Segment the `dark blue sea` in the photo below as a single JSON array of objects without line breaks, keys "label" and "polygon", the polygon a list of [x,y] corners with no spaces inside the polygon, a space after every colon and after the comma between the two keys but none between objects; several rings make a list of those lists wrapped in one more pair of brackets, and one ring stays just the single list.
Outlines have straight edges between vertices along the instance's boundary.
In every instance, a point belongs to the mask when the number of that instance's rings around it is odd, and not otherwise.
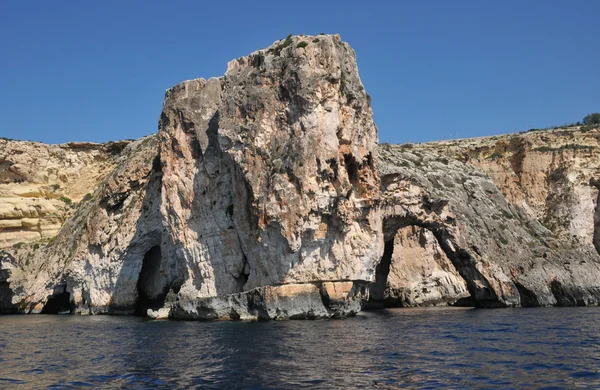
[{"label": "dark blue sea", "polygon": [[199,322],[153,321],[132,317],[106,316],[62,316],[38,315],[0,316],[0,388],[204,388],[227,389],[346,388],[386,389],[403,388],[600,388],[600,307],[583,308],[551,308],[478,310],[474,309],[399,309],[365,312],[351,319],[246,323],[238,322]]}]

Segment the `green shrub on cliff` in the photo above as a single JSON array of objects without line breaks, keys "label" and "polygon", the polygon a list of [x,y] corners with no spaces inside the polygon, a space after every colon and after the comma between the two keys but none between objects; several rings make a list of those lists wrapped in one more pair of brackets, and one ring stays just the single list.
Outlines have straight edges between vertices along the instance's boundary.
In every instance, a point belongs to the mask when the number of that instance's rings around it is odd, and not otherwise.
[{"label": "green shrub on cliff", "polygon": [[64,202],[65,204],[69,206],[72,205],[73,202],[72,201],[70,198],[63,196],[62,196],[58,199]]},{"label": "green shrub on cliff", "polygon": [[270,49],[269,52],[275,54],[273,55],[279,56],[282,50],[292,44],[292,34],[289,34],[284,41],[280,44]]},{"label": "green shrub on cliff", "polygon": [[583,122],[583,124],[588,125],[600,125],[600,113],[593,113],[584,117]]}]

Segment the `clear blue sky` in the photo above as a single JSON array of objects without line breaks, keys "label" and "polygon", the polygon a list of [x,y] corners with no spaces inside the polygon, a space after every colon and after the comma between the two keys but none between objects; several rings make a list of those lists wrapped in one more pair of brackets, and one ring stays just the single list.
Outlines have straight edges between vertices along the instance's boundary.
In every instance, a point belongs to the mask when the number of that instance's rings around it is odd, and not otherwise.
[{"label": "clear blue sky", "polygon": [[497,134],[578,121],[587,113],[600,111],[600,1],[342,1],[231,1],[221,2],[183,1],[0,1],[0,137],[58,143],[70,141],[104,141],[138,137],[156,132],[165,88],[190,78],[221,76],[228,61],[266,46],[290,33],[299,34],[338,33],[356,49],[361,78],[372,99],[381,142],[399,143]]}]

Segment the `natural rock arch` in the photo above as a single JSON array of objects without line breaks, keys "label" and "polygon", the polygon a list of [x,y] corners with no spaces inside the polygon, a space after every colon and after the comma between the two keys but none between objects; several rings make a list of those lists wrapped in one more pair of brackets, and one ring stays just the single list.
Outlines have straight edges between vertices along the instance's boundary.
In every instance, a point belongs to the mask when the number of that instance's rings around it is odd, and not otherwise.
[{"label": "natural rock arch", "polygon": [[384,212],[383,225],[384,242],[392,242],[397,232],[402,228],[409,226],[415,226],[430,231],[437,241],[439,246],[465,283],[472,300],[472,304],[477,307],[503,307],[507,306],[497,295],[495,290],[489,283],[488,279],[477,269],[476,261],[470,253],[470,250],[476,250],[476,248],[467,249],[462,247],[452,233],[450,228],[456,228],[451,222],[447,224],[443,221],[432,219],[424,219],[412,213],[394,214],[389,211]]},{"label": "natural rock arch", "polygon": [[370,299],[369,306],[373,308],[382,307],[401,307],[450,305],[454,304],[463,306],[472,304],[465,281],[443,251],[432,231],[419,225],[400,220],[400,222],[390,224],[386,230],[384,251],[381,261],[376,268],[375,280],[370,286]]}]

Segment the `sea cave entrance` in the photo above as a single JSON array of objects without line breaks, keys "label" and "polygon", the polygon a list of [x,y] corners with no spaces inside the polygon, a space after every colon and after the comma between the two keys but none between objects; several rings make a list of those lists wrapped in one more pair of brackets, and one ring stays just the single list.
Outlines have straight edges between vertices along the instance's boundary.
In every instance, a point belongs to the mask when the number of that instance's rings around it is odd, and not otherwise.
[{"label": "sea cave entrance", "polygon": [[74,306],[71,300],[71,294],[67,290],[66,284],[62,284],[54,288],[54,293],[50,296],[48,298],[46,303],[42,309],[41,314],[61,314],[72,313]]},{"label": "sea cave entrance", "polygon": [[165,301],[166,292],[164,285],[164,280],[161,275],[160,270],[162,258],[160,246],[154,246],[145,254],[137,283],[137,292],[138,296],[136,302],[134,314],[137,316],[146,316],[149,308],[155,310],[162,307]]}]

